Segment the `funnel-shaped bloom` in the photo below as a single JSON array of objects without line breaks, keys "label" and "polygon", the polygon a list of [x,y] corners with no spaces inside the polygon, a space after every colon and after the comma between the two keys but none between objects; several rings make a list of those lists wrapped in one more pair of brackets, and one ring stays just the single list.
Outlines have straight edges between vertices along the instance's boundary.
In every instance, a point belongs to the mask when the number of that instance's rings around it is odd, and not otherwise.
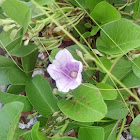
[{"label": "funnel-shaped bloom", "polygon": [[56,54],[55,59],[52,64],[49,65],[47,69],[48,72],[52,78],[56,81],[56,85],[59,91],[63,92],[67,92],[71,89],[75,89],[76,88],[80,85],[82,81],[82,77],[81,73],[83,68],[83,66],[81,62],[74,59],[70,52],[66,49],[62,49],[64,50],[61,50]]}]

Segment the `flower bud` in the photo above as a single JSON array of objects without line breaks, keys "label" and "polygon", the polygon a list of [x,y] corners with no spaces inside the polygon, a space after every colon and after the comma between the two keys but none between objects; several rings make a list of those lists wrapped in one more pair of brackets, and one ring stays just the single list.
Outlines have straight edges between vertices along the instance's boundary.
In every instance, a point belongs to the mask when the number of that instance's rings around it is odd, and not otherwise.
[{"label": "flower bud", "polygon": [[3,28],[3,30],[7,32],[8,31],[17,25],[13,24],[11,25],[5,25]]},{"label": "flower bud", "polygon": [[24,40],[24,46],[27,46],[29,42],[29,40],[28,38],[25,42]]},{"label": "flower bud", "polygon": [[17,34],[18,30],[17,29],[13,29],[10,34],[10,39],[13,40]]},{"label": "flower bud", "polygon": [[61,117],[59,117],[55,120],[58,122],[62,122],[63,120],[63,118]]}]

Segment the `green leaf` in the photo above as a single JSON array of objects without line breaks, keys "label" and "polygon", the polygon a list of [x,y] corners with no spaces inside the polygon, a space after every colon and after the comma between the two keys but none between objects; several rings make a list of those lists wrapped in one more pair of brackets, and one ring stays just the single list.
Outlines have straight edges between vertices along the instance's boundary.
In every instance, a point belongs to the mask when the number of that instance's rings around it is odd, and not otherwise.
[{"label": "green leaf", "polygon": [[82,8],[80,7],[85,8],[86,8],[85,0],[69,0],[72,4],[76,6]]},{"label": "green leaf", "polygon": [[53,0],[35,0],[37,3],[41,5],[41,6],[46,5],[50,3],[53,3],[55,1]]},{"label": "green leaf", "polygon": [[100,29],[100,27],[96,26],[95,25],[91,31],[90,35],[93,36],[97,34],[97,33]]},{"label": "green leaf", "polygon": [[[108,58],[104,56],[99,58],[102,63],[107,70],[111,70],[110,69],[112,65],[112,62],[108,59],[106,59]],[[97,65],[98,68],[101,72],[106,73],[101,67]]]},{"label": "green leaf", "polygon": [[136,0],[136,1],[133,8],[133,13],[134,11],[133,16],[134,21],[135,20],[140,17],[140,0]]},{"label": "green leaf", "polygon": [[[118,60],[118,61],[112,68],[111,72],[117,79],[121,81],[127,77],[127,75],[131,72],[132,68],[132,62],[125,57],[122,57],[122,58]],[[106,83],[114,86],[114,85],[111,79],[109,77],[106,82]]]},{"label": "green leaf", "polygon": [[32,140],[31,134],[31,130],[28,130],[28,131],[24,129],[19,129],[19,138],[23,139],[24,140]]},{"label": "green leaf", "polygon": [[[0,45],[0,47],[4,49],[3,46],[3,45],[6,46],[12,41],[9,34],[10,34],[11,30],[7,31],[6,33],[6,31],[2,31],[0,34],[0,42],[1,40]],[[1,43],[1,42],[2,42],[3,43]]]},{"label": "green leaf", "polygon": [[130,131],[133,137],[138,138],[140,138],[140,132],[139,134],[140,130],[140,115],[136,116],[136,117],[132,122],[130,126]]},{"label": "green leaf", "polygon": [[17,129],[20,116],[24,106],[23,103],[19,102],[12,102],[10,103],[9,103],[5,105],[4,106],[0,111],[0,137],[1,140],[9,140],[18,139],[18,133]]},{"label": "green leaf", "polygon": [[19,46],[20,42],[21,44],[21,38],[22,40],[21,36],[18,36],[17,38],[9,42],[10,43],[6,45],[8,46],[5,46],[8,52],[9,51],[10,53],[10,51],[18,46]]},{"label": "green leaf", "polygon": [[[100,91],[104,100],[115,100],[117,97],[117,91],[114,89],[115,88],[110,85],[102,83],[99,83],[96,85],[97,89],[98,87]],[[108,89],[113,89],[111,90]],[[109,90],[106,90],[107,89]]]},{"label": "green leaf", "polygon": [[9,80],[8,75],[9,68],[0,68],[0,85],[6,85],[10,84]]},{"label": "green leaf", "polygon": [[46,140],[46,138],[44,134],[38,131],[39,127],[39,122],[37,122],[33,125],[31,133],[32,140]]},{"label": "green leaf", "polygon": [[139,78],[131,71],[122,81],[123,84],[127,87],[140,87],[140,78]]},{"label": "green leaf", "polygon": [[25,3],[18,0],[4,0],[1,6],[3,10],[8,16],[19,24],[23,26],[24,28],[23,34],[25,33],[28,27],[28,25],[30,21],[31,16],[30,13],[30,9]]},{"label": "green leaf", "polygon": [[85,139],[90,140],[104,140],[104,129],[102,127],[94,126],[92,127],[81,127],[79,130],[78,135],[78,139],[81,140],[87,140]]},{"label": "green leaf", "polygon": [[25,85],[25,84],[28,79],[28,78],[24,72],[20,70],[17,66],[13,66],[13,67],[9,69],[9,74],[8,72],[9,78],[9,80],[12,85]]},{"label": "green leaf", "polygon": [[91,15],[91,16],[95,21],[100,23],[103,24],[109,23],[109,22],[121,19],[121,15],[119,13],[113,6],[108,3],[104,1],[103,1],[99,3],[98,3],[94,9],[92,11],[90,15]]},{"label": "green leaf", "polygon": [[105,135],[105,139],[103,140],[116,140],[116,136],[117,130],[118,122],[114,123],[112,123],[105,126],[103,126]]},{"label": "green leaf", "polygon": [[10,50],[9,53],[14,56],[20,57],[24,57],[32,53],[36,50],[37,50],[37,46],[31,43],[30,43],[26,46],[23,45],[23,44],[20,46],[17,45],[14,49]]},{"label": "green leaf", "polygon": [[8,76],[8,72],[11,67],[15,65],[11,59],[9,58],[3,57],[5,56],[0,55],[0,77],[1,81],[0,79],[0,85],[8,85],[10,83],[9,80]]},{"label": "green leaf", "polygon": [[[103,29],[105,31],[102,31],[101,30],[101,35],[97,40],[96,44],[98,49],[102,52],[106,53],[107,54],[116,54],[125,53],[131,50],[132,49],[139,47],[140,41],[140,27],[132,22],[126,19],[120,19],[122,20],[115,21],[104,26]],[[104,32],[105,32],[107,33],[105,34]]]},{"label": "green leaf", "polygon": [[5,57],[1,55],[0,56],[0,68],[9,68],[13,66],[14,65],[15,65],[13,61],[9,58]]},{"label": "green leaf", "polygon": [[4,104],[5,104],[16,101],[22,102],[24,105],[23,113],[24,112],[28,112],[32,110],[32,106],[29,101],[27,97],[26,96],[22,96],[14,95],[9,93],[5,93],[0,91],[0,101]]},{"label": "green leaf", "polygon": [[38,121],[40,122],[40,127],[41,127],[45,126],[48,120],[48,118],[41,116],[42,117],[38,117],[37,120]]},{"label": "green leaf", "polygon": [[106,115],[107,118],[110,118],[115,120],[119,120],[124,118],[124,116],[125,118],[128,113],[128,109],[126,104],[121,101],[113,100],[115,101],[111,100],[113,101],[105,101],[105,102],[107,106],[108,111]]},{"label": "green leaf", "polygon": [[38,55],[38,50],[35,50],[35,51],[26,56],[21,58],[22,64],[22,66],[27,76],[31,77],[35,66]]},{"label": "green leaf", "polygon": [[103,1],[105,0],[85,0],[86,5],[89,10],[92,11],[98,3],[102,2]]},{"label": "green leaf", "polygon": [[7,90],[7,93],[15,94],[19,94],[25,91],[25,85],[10,85]]},{"label": "green leaf", "polygon": [[73,121],[69,123],[67,129],[66,127],[65,133],[71,130],[72,129],[82,127],[87,127],[93,125],[93,122],[81,122]]},{"label": "green leaf", "polygon": [[53,138],[52,140],[78,140],[76,138],[70,137],[61,137],[57,138]]},{"label": "green leaf", "polygon": [[140,78],[140,57],[136,58],[133,62],[134,62],[132,67],[133,69],[134,74],[139,78]]},{"label": "green leaf", "polygon": [[48,116],[58,110],[57,104],[57,100],[53,93],[52,92],[51,88],[46,79],[44,78],[40,75],[35,75],[37,76],[33,77],[34,78],[26,83],[26,87],[25,87],[27,95],[29,99],[29,100],[33,106],[40,114],[44,116]]},{"label": "green leaf", "polygon": [[79,86],[74,92],[73,96],[74,96],[72,100],[60,100],[58,103],[58,105],[60,109],[65,115],[74,120],[82,122],[92,122],[101,120],[105,115],[107,112],[106,104],[104,102],[101,95],[100,91],[94,86],[90,84],[86,84]]},{"label": "green leaf", "polygon": [[22,35],[21,30],[17,29],[17,30],[19,30],[15,37],[13,38],[10,37],[11,34],[14,29],[15,29],[17,28],[12,28],[11,30],[7,31],[2,31],[2,33],[0,35],[0,39],[1,43],[0,41],[0,47],[5,50],[5,47],[8,51],[14,48],[17,44],[20,44],[21,40],[21,33]]},{"label": "green leaf", "polygon": [[92,84],[95,84],[96,82],[93,78],[93,76],[97,73],[93,70],[87,70],[82,73],[82,77],[85,82],[88,82]]}]

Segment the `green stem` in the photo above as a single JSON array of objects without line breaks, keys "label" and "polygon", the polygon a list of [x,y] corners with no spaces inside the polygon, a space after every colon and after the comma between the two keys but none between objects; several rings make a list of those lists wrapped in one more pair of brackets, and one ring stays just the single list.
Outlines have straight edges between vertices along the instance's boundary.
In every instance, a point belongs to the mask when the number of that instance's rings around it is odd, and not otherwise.
[{"label": "green stem", "polygon": [[111,122],[115,120],[99,120],[101,121],[97,121],[100,122]]},{"label": "green stem", "polygon": [[129,101],[125,102],[128,104],[139,105],[140,105],[140,102],[136,102]]},{"label": "green stem", "polygon": [[[132,89],[133,93],[137,96],[137,94],[136,89]],[[139,110],[140,112],[140,104],[137,104]]]},{"label": "green stem", "polygon": [[52,138],[55,138],[60,136],[58,135],[62,135],[66,129],[69,123],[69,119],[68,121],[67,119],[65,123],[59,132],[55,134]]},{"label": "green stem", "polygon": [[125,122],[126,118],[124,118],[122,122],[121,127],[117,136],[116,140],[120,140],[120,136],[123,130],[123,129]]},{"label": "green stem", "polygon": [[[108,71],[111,72],[116,65],[119,60],[121,59],[122,55],[120,57],[116,58],[116,59],[112,66],[111,65],[111,69]],[[110,75],[106,74],[103,79],[101,83],[105,83],[109,76]]]}]

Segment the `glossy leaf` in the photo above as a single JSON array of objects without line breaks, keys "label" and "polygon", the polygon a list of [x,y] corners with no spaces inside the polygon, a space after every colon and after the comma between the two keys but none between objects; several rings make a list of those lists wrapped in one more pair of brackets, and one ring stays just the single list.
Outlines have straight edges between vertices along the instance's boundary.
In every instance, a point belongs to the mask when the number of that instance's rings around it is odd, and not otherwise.
[{"label": "glossy leaf", "polygon": [[134,74],[139,78],[140,78],[140,57],[136,58],[133,62],[135,62],[133,64],[133,68],[132,66]]},{"label": "glossy leaf", "polygon": [[72,95],[74,96],[72,100],[60,100],[58,103],[58,105],[60,109],[65,115],[74,120],[82,122],[92,122],[101,120],[105,115],[107,112],[106,104],[104,102],[101,95],[100,91],[94,86],[90,84],[85,84],[78,87],[78,88],[74,90],[74,94]]},{"label": "glossy leaf", "polygon": [[[108,59],[106,59],[108,58],[104,56],[99,58],[104,67],[108,70],[110,70],[111,66],[112,66],[112,62]],[[101,67],[97,65],[98,68],[101,72],[106,73]]]},{"label": "glossy leaf", "polygon": [[20,46],[17,45],[15,48],[8,52],[11,54],[11,55],[19,57],[24,57],[32,53],[36,50],[37,50],[37,46],[33,44],[30,43],[26,46],[23,45],[23,44]]},{"label": "glossy leaf", "polygon": [[26,92],[29,99],[29,100],[33,106],[40,114],[44,116],[48,116],[58,110],[57,104],[57,100],[53,93],[52,92],[51,88],[46,79],[44,78],[40,75],[36,75],[35,77],[26,83]]},{"label": "glossy leaf", "polygon": [[[127,77],[127,74],[128,76],[132,69],[132,62],[125,57],[121,57],[123,58],[119,59],[117,63],[111,68],[113,70],[110,71],[117,79],[121,81]],[[106,82],[106,83],[114,86],[114,85],[111,79],[109,77]]]},{"label": "glossy leaf", "polygon": [[7,93],[15,94],[19,94],[25,91],[25,85],[10,85],[7,90]]},{"label": "glossy leaf", "polygon": [[37,3],[43,6],[44,5],[48,5],[46,4],[52,3],[55,1],[53,0],[35,0]]},{"label": "glossy leaf", "polygon": [[85,139],[92,140],[104,140],[104,129],[102,127],[94,126],[92,127],[81,127],[79,130],[78,135],[78,139],[81,140],[87,140]]},{"label": "glossy leaf", "polygon": [[107,104],[108,113],[107,111],[106,117],[109,118],[116,120],[119,120],[124,118],[124,116],[125,118],[128,113],[128,109],[126,104],[121,101],[113,100],[115,101],[111,100],[113,101],[108,101],[104,102]]},{"label": "glossy leaf", "polygon": [[14,62],[9,58],[5,57],[1,55],[0,56],[0,68],[9,68],[13,66],[14,64]]},{"label": "glossy leaf", "polygon": [[78,7],[86,8],[85,0],[69,0],[72,4]]},{"label": "glossy leaf", "polygon": [[[140,87],[140,78],[138,78],[131,70],[130,72],[122,81],[123,84],[127,87]],[[132,81],[133,81],[133,82],[132,83]]]},{"label": "glossy leaf", "polygon": [[8,75],[9,68],[0,68],[0,77],[1,81],[0,79],[0,85],[6,85],[10,84],[9,80]]},{"label": "glossy leaf", "polygon": [[91,14],[90,14],[93,19],[98,22],[102,24],[109,23],[109,22],[121,19],[121,15],[119,13],[113,6],[108,3],[104,1],[103,1],[99,3],[98,3],[94,9],[92,10]]},{"label": "glossy leaf", "polygon": [[9,80],[12,85],[25,85],[25,84],[28,79],[28,78],[24,72],[16,66],[15,66],[11,68],[10,69],[8,74],[9,76]]},{"label": "glossy leaf", "polygon": [[32,110],[32,106],[29,101],[27,97],[25,96],[23,96],[13,95],[9,93],[5,93],[0,91],[0,101],[4,104],[10,103],[11,102],[18,101],[24,104],[24,107],[23,112],[27,112]]},{"label": "glossy leaf", "polygon": [[37,122],[33,125],[31,133],[32,140],[46,140],[46,138],[44,134],[38,131],[39,127],[39,122]]},{"label": "glossy leaf", "polygon": [[136,116],[136,117],[132,122],[130,126],[130,131],[133,137],[140,138],[140,132],[139,134],[140,130],[140,115]]},{"label": "glossy leaf", "polygon": [[[139,47],[140,41],[140,27],[132,22],[126,19],[121,19],[108,24],[103,27],[104,32],[102,31],[101,30],[101,35],[97,40],[96,44],[98,49],[103,52],[107,54],[116,54],[125,53],[131,50],[132,49]],[[106,33],[106,34],[104,33],[105,31]],[[107,33],[108,35],[108,36],[106,35]]]},{"label": "glossy leaf", "polygon": [[133,19],[135,20],[140,17],[140,0],[136,0],[136,1],[133,8],[134,13],[133,14]]},{"label": "glossy leaf", "polygon": [[117,130],[118,122],[114,123],[112,123],[105,126],[103,126],[105,135],[105,139],[103,140],[116,140],[116,136]]},{"label": "glossy leaf", "polygon": [[38,55],[38,50],[35,50],[35,51],[26,56],[21,58],[22,64],[22,66],[27,76],[31,77],[35,66]]},{"label": "glossy leaf", "polygon": [[[102,83],[99,83],[95,86],[97,86],[97,89],[98,87],[100,91],[104,100],[115,100],[117,98],[117,94],[118,94],[116,90],[115,91],[114,87],[110,86],[110,85]],[[108,90],[107,91],[107,89],[108,89]],[[109,91],[109,89],[110,89],[110,90]],[[112,90],[111,91],[111,89],[112,89]]]},{"label": "glossy leaf", "polygon": [[7,104],[0,110],[0,135],[0,139],[3,140],[9,140],[18,139],[18,133],[17,129],[20,116],[24,106],[23,103],[19,102],[12,102]]},{"label": "glossy leaf", "polygon": [[78,140],[76,138],[70,137],[60,137],[56,138],[51,139],[53,140]]},{"label": "glossy leaf", "polygon": [[9,69],[13,66],[14,66],[14,65],[13,61],[9,58],[3,57],[5,56],[0,55],[0,77],[1,81],[0,79],[0,85],[7,85],[11,82],[9,82],[8,73]]},{"label": "glossy leaf", "polygon": [[86,5],[89,10],[92,11],[98,3],[102,2],[103,1],[105,0],[85,0]]},{"label": "glossy leaf", "polygon": [[28,26],[30,19],[31,14],[30,16],[30,10],[28,6],[24,3],[18,0],[4,0],[1,6],[4,12],[12,19],[24,27],[24,34]]}]

